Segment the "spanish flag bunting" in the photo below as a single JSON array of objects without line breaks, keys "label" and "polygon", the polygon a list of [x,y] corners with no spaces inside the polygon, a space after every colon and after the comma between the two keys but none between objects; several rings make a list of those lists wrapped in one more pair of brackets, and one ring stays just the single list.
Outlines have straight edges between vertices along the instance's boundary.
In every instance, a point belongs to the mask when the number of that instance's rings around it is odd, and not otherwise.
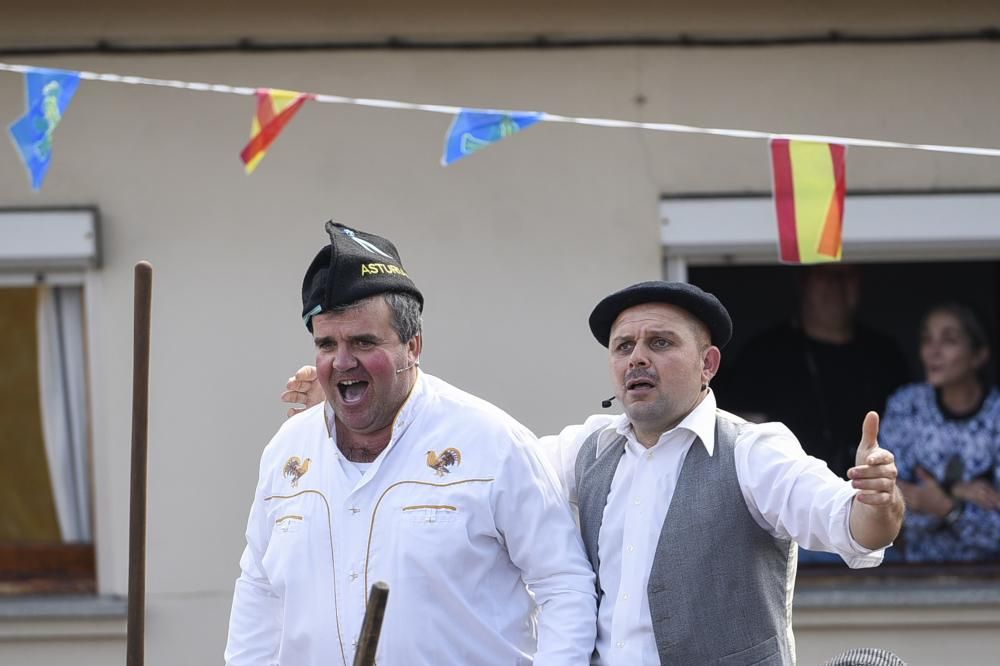
[{"label": "spanish flag bunting", "polygon": [[773,178],[773,194],[777,216],[780,260],[784,263],[805,264],[840,261],[842,252],[842,227],[846,185],[845,166],[846,149],[844,145],[782,139],[772,139],[770,143]]},{"label": "spanish flag bunting", "polygon": [[305,102],[314,96],[309,94],[283,90],[269,89],[259,89],[257,93],[257,109],[251,123],[250,141],[240,153],[247,174],[252,173],[265,155],[267,150]]}]

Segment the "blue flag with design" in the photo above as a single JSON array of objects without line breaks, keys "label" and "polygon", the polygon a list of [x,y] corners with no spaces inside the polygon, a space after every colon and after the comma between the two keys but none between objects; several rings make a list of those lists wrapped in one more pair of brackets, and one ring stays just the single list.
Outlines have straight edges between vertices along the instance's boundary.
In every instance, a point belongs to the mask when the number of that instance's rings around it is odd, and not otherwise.
[{"label": "blue flag with design", "polygon": [[453,120],[446,137],[444,152],[441,162],[445,166],[531,126],[539,121],[543,114],[535,112],[500,112],[463,109]]},{"label": "blue flag with design", "polygon": [[9,126],[9,132],[29,173],[33,190],[40,190],[50,164],[51,158],[53,133],[61,120],[78,88],[80,79],[78,73],[64,70],[36,70],[25,74],[26,94],[26,113]]}]

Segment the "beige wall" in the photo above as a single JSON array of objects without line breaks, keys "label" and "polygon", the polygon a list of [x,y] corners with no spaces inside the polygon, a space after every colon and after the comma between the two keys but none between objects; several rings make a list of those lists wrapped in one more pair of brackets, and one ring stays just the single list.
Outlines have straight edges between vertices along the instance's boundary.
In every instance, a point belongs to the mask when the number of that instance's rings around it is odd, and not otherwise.
[{"label": "beige wall", "polygon": [[52,0],[41,8],[30,0],[6,0],[3,28],[4,45],[47,44],[103,39],[164,42],[251,37],[262,39],[381,39],[389,35],[427,39],[452,39],[585,35],[658,35],[694,32],[705,34],[756,34],[789,31],[825,32],[832,29],[876,31],[965,29],[995,25],[1000,8],[990,0],[954,0],[945,6],[930,0],[843,0],[833,3],[786,0],[718,0],[696,4],[681,0],[556,0],[541,2],[522,0],[495,3],[454,0],[383,0],[377,3],[333,2],[326,0],[290,0],[277,5],[267,0],[175,0],[169,4],[152,0],[106,0],[85,4],[69,0]]},{"label": "beige wall", "polygon": [[[299,319],[298,291],[303,269],[323,241],[322,223],[329,217],[392,237],[427,298],[423,367],[506,408],[541,433],[591,414],[608,392],[602,353],[584,325],[591,306],[609,290],[660,275],[658,196],[664,192],[768,190],[767,147],[759,142],[544,124],[447,169],[437,166],[448,117],[315,104],[301,111],[251,178],[244,175],[237,155],[246,141],[253,102],[245,97],[85,82],[56,135],[53,165],[43,193],[33,195],[13,149],[0,150],[0,206],[96,205],[101,211],[104,265],[87,277],[93,407],[96,530],[100,592],[123,594],[126,588],[132,265],[143,258],[155,265],[149,467],[148,663],[218,663],[260,450],[284,417],[277,396],[289,372],[310,359],[310,341]],[[123,56],[6,57],[6,61],[128,74],[485,107],[537,109],[559,113],[1000,147],[997,46],[973,44],[696,50],[640,48],[535,51],[337,52]],[[95,37],[194,40],[245,35],[310,37],[404,33],[427,36],[700,31],[741,32],[844,27],[962,27],[996,23],[1000,11],[990,3],[960,3],[946,15],[900,12],[901,2],[863,13],[870,3],[848,3],[839,16],[772,1],[764,14],[727,2],[716,12],[680,13],[680,4],[616,3],[614,12],[597,3],[512,7],[453,13],[460,3],[388,3],[385,15],[317,4],[269,15],[261,2],[217,11],[193,2],[134,9],[134,3],[104,3],[100,20],[71,3],[57,3],[74,18],[53,23],[16,5],[0,27],[1,43],[58,43]],[[849,158],[849,189],[995,187],[1000,161],[852,148]],[[0,73],[0,118],[15,119],[22,111],[20,77]],[[25,645],[0,643],[0,661],[27,653]],[[63,663],[60,642],[35,663]],[[809,642],[821,629],[799,636],[800,654],[809,654]]]}]

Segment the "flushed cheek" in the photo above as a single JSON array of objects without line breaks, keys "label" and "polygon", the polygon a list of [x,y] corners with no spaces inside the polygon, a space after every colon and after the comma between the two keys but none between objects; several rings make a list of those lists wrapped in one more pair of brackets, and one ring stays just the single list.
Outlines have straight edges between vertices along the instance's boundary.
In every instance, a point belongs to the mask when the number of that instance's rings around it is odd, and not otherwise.
[{"label": "flushed cheek", "polygon": [[384,380],[394,378],[396,367],[392,357],[388,355],[379,354],[367,357],[363,359],[359,359],[359,364],[371,377]]}]

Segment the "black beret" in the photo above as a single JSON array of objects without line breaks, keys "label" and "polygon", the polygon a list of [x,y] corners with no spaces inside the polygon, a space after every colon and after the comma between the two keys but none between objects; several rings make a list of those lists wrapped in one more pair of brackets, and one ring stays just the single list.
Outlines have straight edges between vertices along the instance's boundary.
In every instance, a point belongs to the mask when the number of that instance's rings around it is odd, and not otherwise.
[{"label": "black beret", "polygon": [[604,346],[608,347],[612,326],[621,312],[634,306],[649,303],[664,303],[674,305],[687,311],[706,325],[710,333],[712,344],[722,349],[731,338],[733,326],[729,313],[716,296],[690,284],[677,282],[649,281],[636,284],[611,294],[598,303],[591,314],[589,320],[590,329],[597,340]]},{"label": "black beret", "polygon": [[376,235],[348,228],[342,224],[329,221],[325,227],[331,242],[322,248],[313,260],[304,276],[302,288],[303,320],[307,328],[312,332],[312,317],[337,307],[349,304],[380,293],[394,292],[411,294],[423,306],[423,296],[404,270],[397,249],[391,241]]}]

